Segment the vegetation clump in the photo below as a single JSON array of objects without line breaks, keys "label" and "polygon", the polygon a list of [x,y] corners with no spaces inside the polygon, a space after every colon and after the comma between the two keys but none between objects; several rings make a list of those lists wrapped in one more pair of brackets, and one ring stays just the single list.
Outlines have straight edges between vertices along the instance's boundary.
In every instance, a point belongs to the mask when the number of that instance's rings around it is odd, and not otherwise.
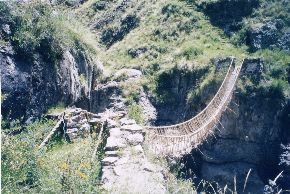
[{"label": "vegetation clump", "polygon": [[122,20],[120,26],[118,27],[113,27],[106,29],[102,32],[101,38],[100,38],[102,42],[103,43],[108,47],[112,46],[115,42],[122,40],[128,33],[139,25],[139,18],[134,15],[128,15]]},{"label": "vegetation clump", "polygon": [[3,24],[9,25],[11,32],[7,34],[2,35],[6,41],[10,41],[18,57],[27,61],[32,61],[36,59],[38,55],[42,56],[44,61],[55,64],[62,58],[64,51],[72,49],[80,49],[93,51],[94,47],[83,38],[82,29],[81,24],[72,20],[70,15],[65,10],[53,5],[46,3],[40,3],[36,1],[31,1],[33,2],[23,4],[15,2],[14,3],[4,2],[0,2],[0,19]]}]

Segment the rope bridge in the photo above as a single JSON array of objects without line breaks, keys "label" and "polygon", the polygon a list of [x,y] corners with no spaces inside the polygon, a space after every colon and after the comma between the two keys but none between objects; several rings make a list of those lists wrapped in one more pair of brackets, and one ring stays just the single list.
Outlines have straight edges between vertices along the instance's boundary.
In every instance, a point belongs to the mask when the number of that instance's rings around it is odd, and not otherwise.
[{"label": "rope bridge", "polygon": [[213,98],[209,103],[205,109],[204,109],[198,114],[192,118],[184,122],[178,124],[167,126],[160,126],[156,127],[152,126],[147,126],[146,131],[148,135],[147,140],[149,143],[149,147],[155,154],[168,155],[182,155],[188,153],[190,153],[193,148],[195,148],[205,140],[209,135],[213,133],[213,129],[220,123],[220,118],[222,114],[226,109],[231,99],[242,65],[238,66],[235,66],[234,59],[232,59],[226,75],[218,91]]}]

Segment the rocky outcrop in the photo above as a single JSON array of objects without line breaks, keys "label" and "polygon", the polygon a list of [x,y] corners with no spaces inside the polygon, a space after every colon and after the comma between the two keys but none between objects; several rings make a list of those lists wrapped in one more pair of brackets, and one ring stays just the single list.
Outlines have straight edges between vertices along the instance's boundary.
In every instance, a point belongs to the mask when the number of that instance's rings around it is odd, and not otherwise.
[{"label": "rocky outcrop", "polygon": [[64,118],[65,128],[65,135],[71,143],[72,142],[78,138],[84,138],[88,137],[91,133],[96,133],[98,134],[103,126],[102,126],[105,122],[105,117],[103,118],[102,119],[101,115],[94,114],[85,110],[78,108],[69,108],[65,110]]},{"label": "rocky outcrop", "polygon": [[209,17],[211,22],[215,25],[222,28],[224,30],[226,34],[230,35],[241,28],[241,24],[244,17],[248,16],[253,12],[254,8],[258,7],[259,5],[259,0],[250,0],[252,1],[244,0],[222,0],[208,1],[204,0],[206,1],[199,1],[196,3]]},{"label": "rocky outcrop", "polygon": [[2,113],[4,118],[9,118],[13,119],[23,117],[25,121],[30,117],[36,117],[46,112],[49,107],[58,103],[71,104],[83,99],[90,97],[90,93],[93,77],[93,72],[97,72],[97,66],[83,52],[67,51],[64,53],[63,58],[58,65],[46,63],[39,55],[34,61],[28,62],[24,62],[15,57],[13,50],[10,46],[0,46],[0,59],[2,90],[2,94],[6,96],[2,104]]},{"label": "rocky outcrop", "polygon": [[[130,86],[130,84],[135,84],[141,79],[143,75],[142,75],[141,71],[134,69],[124,69],[117,71],[114,75],[110,75],[108,79],[112,79],[114,81],[110,81],[104,84],[98,84],[91,93],[90,106],[90,111],[96,113],[107,111],[114,112],[123,111],[127,114],[128,109],[128,105],[124,97],[123,92],[128,88],[122,88],[122,85],[126,84],[126,85]],[[156,109],[152,104],[148,96],[141,86],[139,89],[140,91],[137,96],[135,96],[136,103],[142,107],[143,111],[142,113],[144,117],[145,124],[155,123],[157,112],[156,114]]]},{"label": "rocky outcrop", "polygon": [[282,173],[283,178],[282,179],[278,179],[278,185],[280,185],[285,189],[289,190],[290,188],[290,143],[289,143],[285,145],[282,144],[281,147],[279,167],[279,170],[283,171],[283,175]]},{"label": "rocky outcrop", "polygon": [[191,90],[193,90],[196,86],[197,82],[204,74],[208,72],[208,69],[196,69],[191,65],[186,64],[181,66],[177,66],[170,70],[165,71],[158,76],[157,81],[156,92],[159,99],[153,99],[152,101],[157,111],[157,119],[155,125],[163,125],[174,124],[185,120],[185,117],[189,118],[188,113],[194,114],[187,108],[192,108],[187,105],[187,96]]},{"label": "rocky outcrop", "polygon": [[263,49],[270,48],[270,49],[277,48],[290,52],[290,32],[288,31],[284,32],[282,31],[283,25],[283,21],[279,20],[273,20],[275,21],[270,21],[265,23],[261,23],[254,25],[248,29],[247,36],[247,43],[252,51],[255,51],[259,49]]}]

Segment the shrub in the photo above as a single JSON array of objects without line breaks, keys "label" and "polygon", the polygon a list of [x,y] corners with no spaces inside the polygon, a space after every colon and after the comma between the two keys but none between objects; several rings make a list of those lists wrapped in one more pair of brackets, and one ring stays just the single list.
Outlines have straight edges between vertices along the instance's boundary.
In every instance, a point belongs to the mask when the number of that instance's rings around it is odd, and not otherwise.
[{"label": "shrub", "polygon": [[195,58],[196,56],[204,54],[202,53],[204,52],[200,49],[196,47],[191,47],[187,48],[183,51],[182,56],[184,56],[187,60],[191,60]]},{"label": "shrub", "polygon": [[59,103],[55,105],[50,107],[47,112],[48,113],[59,113],[64,112],[65,108],[65,104],[63,102],[59,102]]},{"label": "shrub", "polygon": [[135,102],[134,102],[128,106],[128,114],[129,118],[133,119],[139,124],[144,124],[144,120],[143,109],[141,105],[139,105]]},{"label": "shrub", "polygon": [[139,26],[140,19],[137,16],[133,15],[128,15],[121,21],[121,25],[119,27],[113,26],[115,27],[110,27],[104,30],[101,35],[100,39],[102,43],[106,45],[108,47],[112,46],[115,42],[120,41],[127,35],[130,31]]},{"label": "shrub", "polygon": [[166,16],[167,18],[171,17],[182,16],[186,16],[188,17],[192,15],[191,12],[190,12],[186,10],[181,6],[177,4],[172,4],[170,3],[166,5],[162,8],[162,14]]},{"label": "shrub", "polygon": [[284,90],[286,88],[287,84],[285,81],[278,79],[274,79],[276,80],[273,80],[269,86],[265,88],[264,95],[269,98],[274,99],[279,99],[283,100],[285,99],[285,95]]}]

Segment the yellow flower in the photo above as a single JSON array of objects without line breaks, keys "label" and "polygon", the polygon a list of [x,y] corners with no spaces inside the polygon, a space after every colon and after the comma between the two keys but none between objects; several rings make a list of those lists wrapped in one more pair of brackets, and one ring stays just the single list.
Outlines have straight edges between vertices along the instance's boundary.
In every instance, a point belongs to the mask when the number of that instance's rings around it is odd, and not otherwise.
[{"label": "yellow flower", "polygon": [[65,171],[69,169],[69,165],[65,162],[61,164],[60,163],[60,168]]},{"label": "yellow flower", "polygon": [[80,165],[81,168],[85,168],[89,167],[89,166],[88,162],[82,162]]},{"label": "yellow flower", "polygon": [[88,178],[86,174],[78,170],[77,169],[77,174],[80,178],[85,179],[87,179]]}]

